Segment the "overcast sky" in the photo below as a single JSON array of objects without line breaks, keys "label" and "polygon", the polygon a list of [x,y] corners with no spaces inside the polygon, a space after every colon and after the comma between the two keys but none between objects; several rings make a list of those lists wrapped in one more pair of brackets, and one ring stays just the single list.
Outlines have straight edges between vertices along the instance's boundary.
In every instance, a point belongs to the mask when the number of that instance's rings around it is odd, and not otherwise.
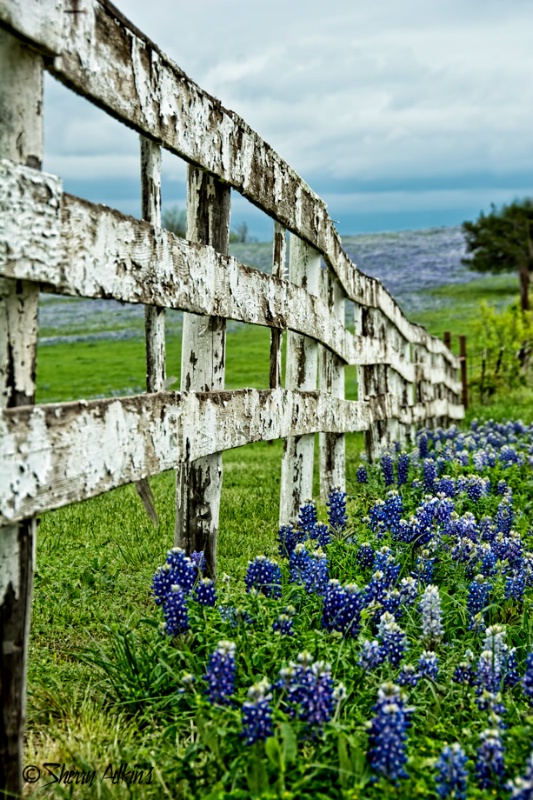
[{"label": "overcast sky", "polygon": [[[152,0],[114,0],[125,15],[159,45],[197,83],[243,117],[325,200],[341,234],[454,225],[496,205],[533,194],[533,0],[316,0]],[[62,175],[66,190],[140,216],[138,136],[47,77],[45,88],[45,170]],[[163,208],[185,202],[184,167],[177,157],[164,157]],[[232,222],[247,221],[252,234],[262,241],[271,238],[271,223],[240,198],[234,198]]]}]

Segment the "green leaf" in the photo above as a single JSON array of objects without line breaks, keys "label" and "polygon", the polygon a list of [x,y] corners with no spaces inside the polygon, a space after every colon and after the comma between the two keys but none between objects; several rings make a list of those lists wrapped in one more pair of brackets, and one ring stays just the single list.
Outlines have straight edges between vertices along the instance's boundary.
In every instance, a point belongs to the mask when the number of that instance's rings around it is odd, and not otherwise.
[{"label": "green leaf", "polygon": [[286,765],[295,761],[297,757],[297,740],[296,735],[291,725],[287,722],[283,722],[281,725],[281,734],[284,760]]},{"label": "green leaf", "polygon": [[268,787],[268,778],[266,768],[263,762],[259,756],[255,755],[246,767],[246,775],[248,787],[253,797],[256,797],[260,796],[261,792]]},{"label": "green leaf", "polygon": [[285,768],[284,757],[279,742],[275,737],[269,737],[265,743],[265,751],[268,758],[277,770],[283,773]]}]

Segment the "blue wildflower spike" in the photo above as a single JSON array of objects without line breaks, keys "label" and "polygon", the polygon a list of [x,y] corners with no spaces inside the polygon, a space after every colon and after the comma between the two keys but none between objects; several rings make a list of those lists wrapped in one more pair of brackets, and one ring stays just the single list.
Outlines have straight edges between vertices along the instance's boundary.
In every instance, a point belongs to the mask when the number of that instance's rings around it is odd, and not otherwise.
[{"label": "blue wildflower spike", "polygon": [[467,783],[468,773],[466,766],[468,759],[464,752],[458,743],[455,743],[451,746],[445,746],[442,751],[436,765],[438,772],[436,778],[436,784],[437,794],[444,800],[452,797],[456,800],[466,800],[467,794]]},{"label": "blue wildflower spike", "polygon": [[407,736],[406,732],[410,724],[410,709],[405,708],[405,699],[398,686],[388,683],[381,686],[378,693],[378,700],[374,707],[375,715],[370,724],[368,757],[371,768],[395,782],[400,778],[408,778],[404,765],[407,761],[406,748]]},{"label": "blue wildflower spike", "polygon": [[212,607],[216,605],[217,597],[213,580],[206,578],[202,578],[195,588],[194,596],[197,602],[201,605]]},{"label": "blue wildflower spike", "polygon": [[346,492],[343,492],[339,486],[333,488],[330,493],[326,504],[328,507],[328,520],[331,527],[336,533],[342,532],[346,526],[347,521],[346,504]]},{"label": "blue wildflower spike", "polygon": [[311,536],[318,521],[316,505],[312,498],[307,498],[299,510],[298,523],[299,528],[310,536]]},{"label": "blue wildflower spike", "polygon": [[365,466],[362,465],[357,468],[356,474],[356,479],[358,483],[363,484],[368,484],[368,477],[367,470]]},{"label": "blue wildflower spike", "polygon": [[418,661],[418,674],[420,678],[424,677],[436,680],[438,676],[438,659],[435,653],[430,651],[424,651]]},{"label": "blue wildflower spike", "polygon": [[249,561],[247,571],[245,577],[245,584],[248,592],[255,590],[262,593],[267,597],[272,597],[277,598],[281,596],[281,570],[277,562],[270,559],[263,555],[258,555],[253,561]]},{"label": "blue wildflower spike", "polygon": [[251,745],[259,741],[263,741],[273,735],[272,714],[272,709],[270,703],[273,697],[269,692],[271,687],[267,680],[263,679],[249,689],[247,695],[248,699],[244,703],[241,710],[242,718],[242,730],[241,735],[244,739],[247,745]]},{"label": "blue wildflower spike", "polygon": [[529,701],[530,705],[533,705],[533,652],[529,652],[526,657],[525,670],[522,680],[522,691]]},{"label": "blue wildflower spike", "polygon": [[487,729],[481,735],[481,739],[482,743],[478,749],[475,771],[478,784],[482,789],[489,789],[503,787],[503,781],[505,774],[504,751],[500,733],[497,729]]},{"label": "blue wildflower spike", "polygon": [[409,470],[409,457],[405,452],[399,455],[397,463],[397,482],[398,488],[407,483]]},{"label": "blue wildflower spike", "polygon": [[384,454],[381,458],[381,465],[383,478],[386,486],[390,486],[394,484],[394,480],[393,463],[392,457],[388,454]]},{"label": "blue wildflower spike", "polygon": [[227,705],[231,705],[233,696],[235,689],[235,674],[236,670],[235,653],[235,644],[230,641],[220,641],[217,647],[210,657],[205,675],[208,686],[206,693],[211,704]]},{"label": "blue wildflower spike", "polygon": [[421,614],[421,618],[422,636],[429,641],[438,641],[444,632],[442,624],[442,618],[440,597],[438,587],[434,585],[428,585],[425,589],[421,600],[419,604],[419,610]]}]

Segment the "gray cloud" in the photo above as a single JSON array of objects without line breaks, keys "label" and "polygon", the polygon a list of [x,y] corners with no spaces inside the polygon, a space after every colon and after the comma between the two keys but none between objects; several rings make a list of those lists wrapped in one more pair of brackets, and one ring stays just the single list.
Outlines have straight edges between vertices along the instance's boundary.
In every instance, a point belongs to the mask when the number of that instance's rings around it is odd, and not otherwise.
[{"label": "gray cloud", "polygon": [[[359,183],[377,181],[408,194],[411,187],[424,180],[432,194],[431,207],[449,210],[452,200],[447,182],[454,175],[453,192],[463,191],[463,201],[454,195],[454,207],[465,209],[464,201],[474,189],[481,207],[523,193],[513,185],[514,175],[533,174],[533,87],[530,36],[533,20],[532,0],[403,0],[377,0],[372,4],[356,0],[333,0],[327,5],[317,0],[274,0],[266,5],[242,0],[117,1],[125,14],[167,52],[191,78],[241,115],[312,185],[316,179],[330,208],[358,208]],[[115,121],[48,81],[46,168],[76,180],[98,175],[123,179],[138,167],[138,138]],[[425,209],[428,198],[412,190],[408,205],[415,220],[417,209]],[[165,161],[168,178],[183,181],[183,170]],[[370,206],[379,211],[380,198],[389,214],[389,198],[377,191]],[[484,174],[483,186],[472,186],[478,174]],[[342,193],[332,185],[342,179]],[[509,187],[501,189],[507,175]],[[494,176],[493,189],[487,176]]]}]

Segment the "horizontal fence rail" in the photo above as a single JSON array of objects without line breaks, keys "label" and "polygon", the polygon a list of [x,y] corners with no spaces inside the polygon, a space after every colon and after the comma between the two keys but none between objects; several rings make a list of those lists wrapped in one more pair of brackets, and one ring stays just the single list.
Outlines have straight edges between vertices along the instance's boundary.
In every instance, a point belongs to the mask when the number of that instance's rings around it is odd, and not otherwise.
[{"label": "horizontal fence rail", "polygon": [[[359,271],[347,256],[324,203],[288,164],[241,119],[202,89],[107,0],[0,0],[0,403],[0,663],[2,710],[0,721],[0,791],[20,792],[26,661],[37,514],[134,482],[152,520],[158,521],[147,479],[165,470],[176,470],[176,545],[205,552],[208,572],[215,575],[223,451],[257,441],[284,439],[280,522],[295,520],[302,500],[312,494],[315,433],[319,434],[321,496],[345,482],[345,432],[365,431],[369,457],[413,436],[416,425],[438,426],[464,417],[457,360],[446,345],[409,321],[381,283]],[[39,300],[41,290],[76,297],[113,299],[145,306],[147,393],[140,396],[34,406]],[[64,193],[60,177],[42,173],[42,77],[44,71],[140,134],[142,220]],[[270,389],[224,391],[226,323],[228,319],[270,328]],[[273,219],[272,273],[267,275],[228,256],[231,187]],[[161,147],[188,162],[187,237],[182,239],[161,228]],[[184,311],[180,392],[166,392],[165,309]],[[356,366],[358,400],[345,400],[345,366]],[[283,336],[287,345],[284,376],[281,359]],[[347,312],[353,310],[354,330],[346,328]]]}]

